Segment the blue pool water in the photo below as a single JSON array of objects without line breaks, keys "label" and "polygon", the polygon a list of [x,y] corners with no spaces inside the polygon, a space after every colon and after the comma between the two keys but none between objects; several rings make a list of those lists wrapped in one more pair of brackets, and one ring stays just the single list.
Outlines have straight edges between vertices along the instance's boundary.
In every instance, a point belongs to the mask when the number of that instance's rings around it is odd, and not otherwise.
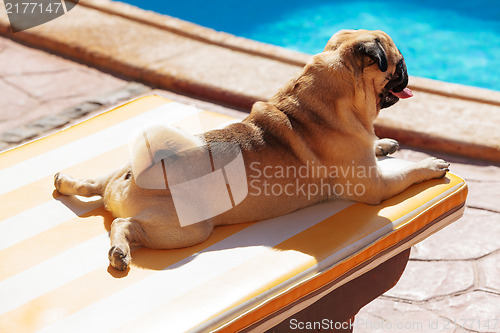
[{"label": "blue pool water", "polygon": [[231,0],[209,1],[192,0],[176,1],[153,1],[125,0],[130,4],[179,18],[221,31],[311,54],[321,52],[329,37],[335,32],[341,29],[381,29],[391,35],[405,57],[410,74],[435,79],[496,90],[500,90],[500,0],[418,0],[414,1],[372,0],[365,1],[355,0],[262,0],[240,1]]}]

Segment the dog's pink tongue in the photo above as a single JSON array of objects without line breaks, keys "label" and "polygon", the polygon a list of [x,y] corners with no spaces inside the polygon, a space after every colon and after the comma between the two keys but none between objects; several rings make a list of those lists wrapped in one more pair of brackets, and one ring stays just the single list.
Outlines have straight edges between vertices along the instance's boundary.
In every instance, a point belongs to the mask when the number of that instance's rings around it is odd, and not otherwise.
[{"label": "dog's pink tongue", "polygon": [[401,92],[393,92],[391,91],[392,94],[401,99],[404,99],[412,97],[413,95],[412,91],[408,88],[404,88]]}]

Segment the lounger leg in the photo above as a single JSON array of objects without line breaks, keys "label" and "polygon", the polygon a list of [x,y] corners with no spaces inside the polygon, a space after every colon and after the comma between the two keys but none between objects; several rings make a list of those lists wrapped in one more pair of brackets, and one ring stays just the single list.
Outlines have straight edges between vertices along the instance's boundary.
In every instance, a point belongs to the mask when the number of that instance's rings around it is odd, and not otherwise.
[{"label": "lounger leg", "polygon": [[319,332],[335,333],[356,332],[356,327],[368,327],[365,322],[354,323],[355,316],[361,308],[394,286],[401,276],[409,259],[410,249],[407,249],[375,267],[369,271],[358,277],[335,289],[313,304],[288,318],[276,326],[265,332],[268,333],[311,332],[311,330],[290,330],[298,323],[322,323],[325,319],[329,324],[327,329],[320,329]]}]

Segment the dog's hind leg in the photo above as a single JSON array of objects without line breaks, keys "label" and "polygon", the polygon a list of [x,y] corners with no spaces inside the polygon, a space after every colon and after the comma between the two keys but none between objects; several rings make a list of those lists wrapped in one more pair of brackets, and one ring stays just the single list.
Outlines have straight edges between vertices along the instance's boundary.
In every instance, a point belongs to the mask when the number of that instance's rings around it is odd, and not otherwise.
[{"label": "dog's hind leg", "polygon": [[110,236],[111,247],[108,253],[109,260],[112,267],[122,271],[127,269],[130,263],[131,258],[130,251],[130,244],[144,244],[146,236],[140,225],[140,223],[131,218],[116,218],[111,225]]},{"label": "dog's hind leg", "polygon": [[112,177],[112,175],[105,177],[97,179],[86,179],[80,180],[64,174],[58,173],[54,176],[54,185],[58,192],[64,195],[78,195],[88,197],[96,195],[103,195],[104,190]]}]

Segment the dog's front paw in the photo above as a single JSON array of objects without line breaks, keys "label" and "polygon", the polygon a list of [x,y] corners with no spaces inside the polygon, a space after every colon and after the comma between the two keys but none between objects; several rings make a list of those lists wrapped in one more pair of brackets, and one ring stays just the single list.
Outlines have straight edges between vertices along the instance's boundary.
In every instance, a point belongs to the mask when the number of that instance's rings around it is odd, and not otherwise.
[{"label": "dog's front paw", "polygon": [[431,157],[419,162],[419,163],[421,167],[425,170],[427,175],[427,179],[440,178],[444,177],[445,175],[449,170],[450,163],[447,162],[441,159],[435,158],[436,157]]},{"label": "dog's front paw", "polygon": [[384,138],[385,139],[380,139],[376,141],[375,148],[375,152],[376,156],[386,156],[394,153],[399,149],[399,145],[398,141],[392,139]]},{"label": "dog's front paw", "polygon": [[130,263],[130,252],[123,249],[118,246],[112,246],[110,250],[109,251],[108,255],[111,266],[118,270],[123,271],[127,269]]}]

